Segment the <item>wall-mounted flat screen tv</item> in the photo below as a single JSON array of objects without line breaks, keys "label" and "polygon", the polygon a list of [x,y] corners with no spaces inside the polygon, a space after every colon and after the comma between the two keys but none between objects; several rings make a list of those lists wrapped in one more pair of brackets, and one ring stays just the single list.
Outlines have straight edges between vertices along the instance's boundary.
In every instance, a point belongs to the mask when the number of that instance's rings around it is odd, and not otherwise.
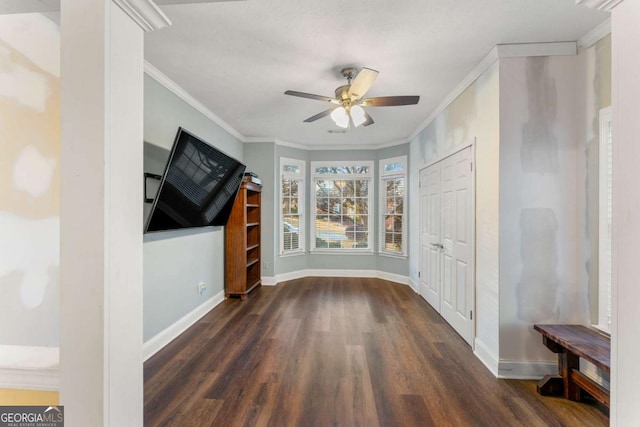
[{"label": "wall-mounted flat screen tv", "polygon": [[246,168],[244,164],[220,151],[182,128],[179,128],[145,228],[145,233],[196,227],[225,225],[228,219]]}]

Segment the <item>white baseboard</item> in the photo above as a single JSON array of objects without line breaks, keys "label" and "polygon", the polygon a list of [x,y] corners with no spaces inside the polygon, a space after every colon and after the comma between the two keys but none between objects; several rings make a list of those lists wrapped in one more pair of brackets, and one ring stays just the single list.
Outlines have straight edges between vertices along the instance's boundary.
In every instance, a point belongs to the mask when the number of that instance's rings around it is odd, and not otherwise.
[{"label": "white baseboard", "polygon": [[[282,282],[307,277],[348,277],[371,278],[377,278],[407,285],[410,285],[410,277],[391,273],[375,270],[355,270],[345,269],[341,270],[331,269],[305,269],[279,274],[274,277],[268,277],[268,285],[275,285]],[[263,277],[263,284],[265,284],[265,278]]]},{"label": "white baseboard", "polygon": [[44,369],[38,368],[31,369],[27,368],[0,368],[0,388],[7,389],[32,390],[55,391],[59,391],[59,368]]},{"label": "white baseboard", "polygon": [[486,344],[476,337],[474,341],[474,354],[487,368],[495,377],[499,377],[499,363],[498,359],[491,351]]},{"label": "white baseboard", "polygon": [[341,270],[333,269],[306,269],[306,276],[313,277],[340,277],[363,278],[374,278],[378,277],[379,272],[376,270],[361,270],[345,269]]},{"label": "white baseboard", "polygon": [[55,347],[0,345],[0,388],[5,388],[35,390],[58,390],[59,386],[59,348]]},{"label": "white baseboard", "polygon": [[477,337],[474,342],[474,354],[489,370],[496,378],[507,379],[538,380],[542,378],[546,375],[558,374],[557,362],[549,361],[527,361],[501,360],[480,340]]},{"label": "white baseboard", "polygon": [[192,311],[181,318],[173,324],[147,341],[143,345],[143,361],[147,360],[186,330],[216,306],[224,301],[224,291],[221,291],[215,295]]},{"label": "white baseboard", "polygon": [[386,280],[411,286],[411,281],[409,277],[392,273],[377,271],[378,275],[377,277]]},{"label": "white baseboard", "polygon": [[505,379],[538,380],[542,378],[546,375],[551,375],[558,374],[558,367],[557,362],[545,361],[524,361],[500,360],[498,374],[498,378]]},{"label": "white baseboard", "polygon": [[415,282],[410,278],[409,279],[409,286],[413,289],[415,293],[419,294],[419,284]]},{"label": "white baseboard", "polygon": [[261,282],[262,286],[276,286],[278,282],[276,281],[276,277],[272,276],[261,276]]},{"label": "white baseboard", "polygon": [[309,276],[309,271],[311,270],[298,270],[296,271],[295,271],[279,274],[275,276],[276,283],[279,283],[290,280],[293,280]]}]

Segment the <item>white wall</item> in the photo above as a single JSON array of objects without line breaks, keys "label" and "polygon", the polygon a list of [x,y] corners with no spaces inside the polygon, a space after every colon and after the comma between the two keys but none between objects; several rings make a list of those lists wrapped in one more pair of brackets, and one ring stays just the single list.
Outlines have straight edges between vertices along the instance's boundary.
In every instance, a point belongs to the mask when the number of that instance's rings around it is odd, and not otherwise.
[{"label": "white wall", "polygon": [[[58,26],[39,14],[0,15],[0,347],[0,367],[52,367],[58,364],[57,348],[59,344],[59,272],[60,182],[60,37]],[[25,350],[31,356],[24,358]],[[13,360],[13,354],[22,356]]]},{"label": "white wall", "polygon": [[419,250],[419,203],[415,203],[419,190],[419,171],[429,163],[440,159],[454,149],[475,140],[476,164],[476,311],[477,321],[476,344],[482,347],[484,353],[497,365],[499,346],[499,326],[498,322],[499,306],[498,235],[498,175],[500,162],[499,157],[499,63],[495,63],[472,84],[442,113],[417,136],[410,144],[410,187],[409,192],[415,202],[410,203],[410,241],[409,245],[411,281],[418,284],[418,271],[420,267]]},{"label": "white wall", "polygon": [[578,135],[582,152],[578,153],[579,169],[579,186],[585,189],[579,193],[582,197],[579,201],[582,210],[579,214],[580,226],[582,237],[579,271],[581,284],[588,288],[590,311],[590,320],[592,324],[598,324],[598,280],[599,194],[599,110],[611,106],[611,35],[608,35],[592,46],[581,52],[578,57],[579,69],[577,80],[579,85],[577,97],[579,126]]},{"label": "white wall", "polygon": [[61,101],[62,112],[60,266],[61,287],[60,402],[66,407],[65,418],[69,425],[141,425],[143,416],[142,297],[142,186],[133,184],[141,178],[143,159],[143,30],[113,2],[77,2],[62,0],[61,12],[61,74],[64,78]]},{"label": "white wall", "polygon": [[612,18],[613,38],[613,132],[614,150],[613,173],[613,297],[612,366],[612,393],[611,422],[612,426],[636,426],[640,417],[640,389],[637,381],[640,376],[640,366],[637,356],[640,352],[640,333],[638,327],[638,302],[640,298],[640,287],[638,283],[638,255],[640,251],[640,193],[637,186],[640,181],[640,146],[637,141],[640,134],[640,57],[637,53],[640,49],[640,1],[626,0],[614,9]]},{"label": "white wall", "polygon": [[589,323],[588,288],[580,280],[579,270],[582,224],[579,219],[584,217],[585,208],[578,203],[584,199],[584,180],[579,179],[579,163],[584,153],[583,144],[577,137],[579,127],[577,98],[580,88],[578,84],[579,64],[576,56],[552,56],[547,57],[505,58],[500,61],[500,353],[501,364],[507,361],[553,361],[557,357],[542,345],[540,335],[531,328],[534,323]]}]

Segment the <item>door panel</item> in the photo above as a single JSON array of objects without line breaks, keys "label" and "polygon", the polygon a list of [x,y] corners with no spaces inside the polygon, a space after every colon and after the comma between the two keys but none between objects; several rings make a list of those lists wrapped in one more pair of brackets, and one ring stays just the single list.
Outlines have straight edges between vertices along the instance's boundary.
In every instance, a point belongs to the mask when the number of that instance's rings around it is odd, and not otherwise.
[{"label": "door panel", "polygon": [[474,272],[473,235],[473,222],[475,214],[473,204],[472,151],[470,146],[421,171],[420,175],[421,189],[421,272],[420,293],[467,342],[472,344],[474,333],[474,324],[471,314],[473,307],[473,276]]},{"label": "door panel", "polygon": [[437,166],[424,169],[420,174],[420,184],[421,216],[421,242],[420,293],[438,312],[440,305],[440,251],[438,246],[440,241],[440,170]]},{"label": "door panel", "polygon": [[472,343],[474,328],[471,318],[471,312],[473,292],[472,272],[473,258],[470,235],[474,213],[472,207],[472,191],[471,148],[467,148],[442,161],[444,165],[454,170],[451,180],[443,180],[442,193],[452,193],[450,208],[446,215],[450,218],[451,226],[451,235],[449,240],[444,242],[443,257],[452,259],[452,275],[451,280],[443,283],[443,294],[451,295],[451,299],[441,305],[441,314],[467,342]]}]

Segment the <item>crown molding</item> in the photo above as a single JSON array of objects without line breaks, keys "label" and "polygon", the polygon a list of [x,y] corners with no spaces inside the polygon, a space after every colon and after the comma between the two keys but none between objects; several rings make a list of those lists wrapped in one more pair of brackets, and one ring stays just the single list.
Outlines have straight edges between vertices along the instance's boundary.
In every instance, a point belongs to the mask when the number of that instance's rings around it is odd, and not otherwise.
[{"label": "crown molding", "polygon": [[247,137],[242,140],[243,143],[272,143],[279,146],[288,147],[308,151],[328,151],[351,150],[377,150],[381,149],[409,143],[411,141],[406,138],[376,145],[349,144],[337,145],[307,145],[270,137]]},{"label": "crown molding", "polygon": [[403,138],[401,139],[380,144],[376,146],[376,149],[380,149],[392,147],[406,144],[410,143],[411,139],[407,138]]},{"label": "crown molding", "polygon": [[621,3],[624,0],[576,0],[576,5],[584,6],[589,8],[596,9],[607,12],[609,12]]},{"label": "crown molding", "polygon": [[549,43],[533,43],[497,45],[498,55],[499,59],[506,58],[525,57],[548,56],[572,56],[577,54],[577,42],[551,42]]},{"label": "crown molding", "polygon": [[169,19],[152,0],[112,0],[117,5],[128,15],[146,32],[157,30],[171,25],[171,21]]},{"label": "crown molding", "polygon": [[598,26],[581,37],[577,42],[578,52],[582,52],[583,50],[588,48],[592,46],[605,37],[610,34],[612,28],[611,21],[612,20],[608,19]]},{"label": "crown molding", "polygon": [[244,137],[241,142],[246,143],[276,143],[276,139],[272,137]]},{"label": "crown molding", "polygon": [[176,83],[160,71],[147,61],[145,59],[144,68],[144,72],[195,109],[229,133],[240,141],[244,141],[245,137],[205,106]]},{"label": "crown molding", "polygon": [[309,150],[309,146],[299,143],[283,140],[282,140],[278,138],[274,138],[274,143],[279,146],[288,147],[303,150]]},{"label": "crown molding", "polygon": [[455,99],[459,96],[485,72],[490,68],[499,60],[503,58],[525,57],[536,56],[552,56],[577,55],[577,46],[576,42],[552,42],[550,43],[536,43],[496,45],[489,52],[471,72],[455,87],[420,125],[415,130],[408,139],[410,141],[416,137],[437,118],[440,114],[446,110]]}]

